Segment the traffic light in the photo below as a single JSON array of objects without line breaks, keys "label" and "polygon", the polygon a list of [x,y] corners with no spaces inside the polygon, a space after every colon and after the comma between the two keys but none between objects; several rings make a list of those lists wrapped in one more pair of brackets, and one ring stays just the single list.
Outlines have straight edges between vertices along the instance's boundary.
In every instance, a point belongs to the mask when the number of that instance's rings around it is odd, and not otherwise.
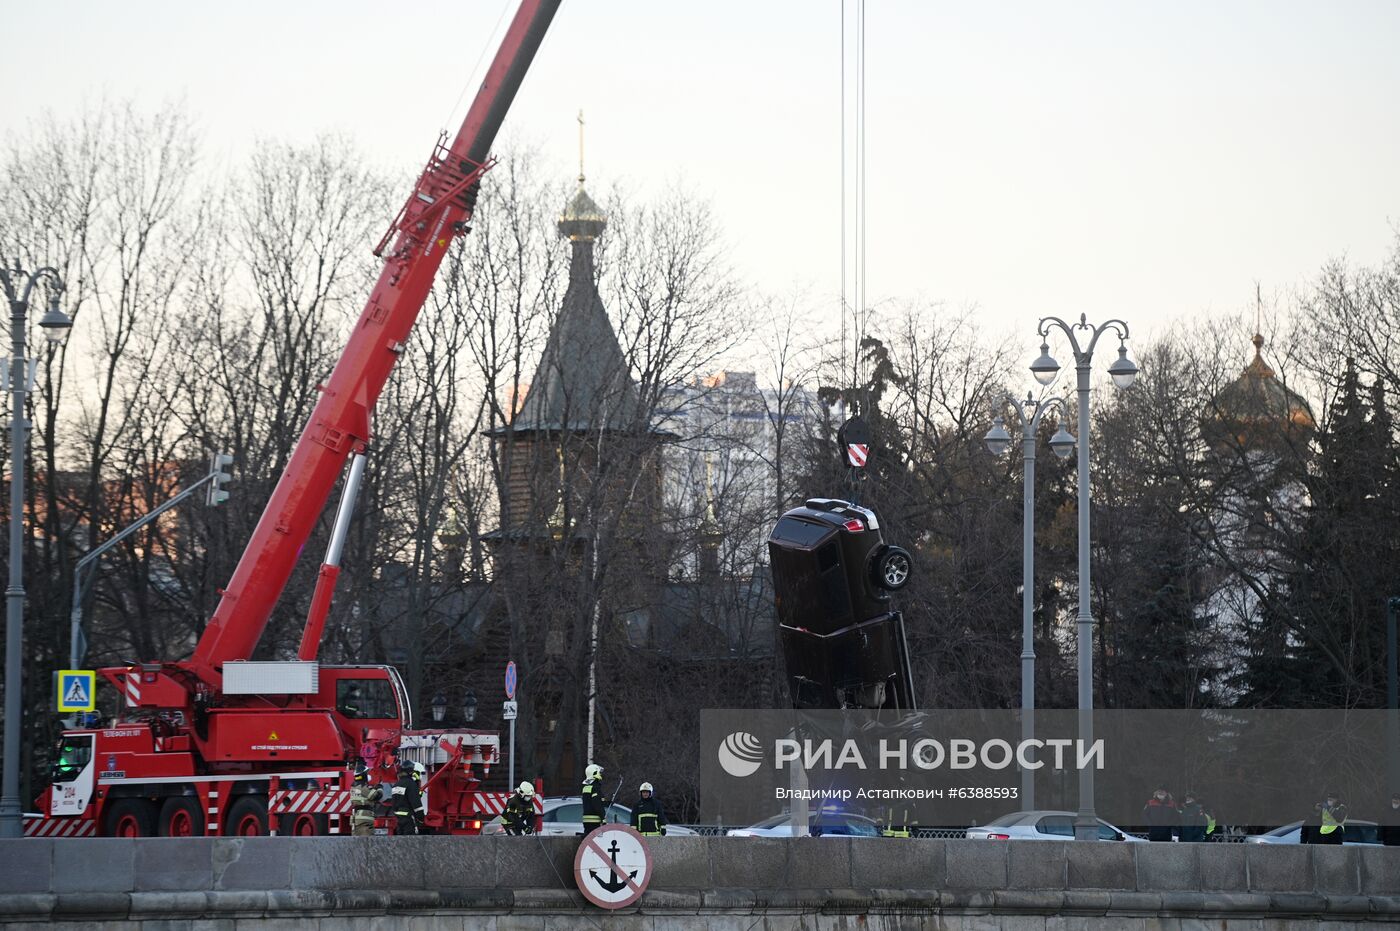
[{"label": "traffic light", "polygon": [[233,456],[228,454],[216,453],[212,456],[211,469],[212,480],[207,494],[206,503],[211,506],[215,506],[225,502],[231,494],[222,487],[231,480],[231,474],[226,470],[233,462]]}]

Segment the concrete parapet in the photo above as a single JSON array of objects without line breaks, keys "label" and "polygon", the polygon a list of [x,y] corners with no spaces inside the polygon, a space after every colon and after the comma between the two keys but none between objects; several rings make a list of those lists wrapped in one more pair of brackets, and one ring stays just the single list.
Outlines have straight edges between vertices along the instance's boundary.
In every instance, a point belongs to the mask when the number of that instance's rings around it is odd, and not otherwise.
[{"label": "concrete parapet", "polygon": [[[759,917],[767,928],[844,929],[853,915],[883,915],[882,928],[1055,927],[1300,927],[1331,923],[1400,922],[1400,849],[850,838],[783,839],[678,837],[650,840],[655,874],[638,906],[608,916],[608,926],[652,930],[751,925]],[[585,903],[570,875],[578,838],[380,838],[0,839],[0,921],[8,928],[43,922],[79,927],[229,928],[289,926],[368,929],[388,919],[409,928],[553,929],[597,912]]]}]

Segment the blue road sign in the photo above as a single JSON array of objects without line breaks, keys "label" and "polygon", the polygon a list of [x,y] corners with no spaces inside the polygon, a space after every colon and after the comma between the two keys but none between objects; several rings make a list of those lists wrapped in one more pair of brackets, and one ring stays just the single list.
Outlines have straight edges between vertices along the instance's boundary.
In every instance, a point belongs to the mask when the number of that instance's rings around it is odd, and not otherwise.
[{"label": "blue road sign", "polygon": [[64,713],[93,711],[95,707],[95,672],[90,670],[59,670],[57,675],[56,706],[59,712]]},{"label": "blue road sign", "polygon": [[514,700],[517,686],[517,667],[513,660],[508,662],[505,671],[504,686],[507,700]]}]

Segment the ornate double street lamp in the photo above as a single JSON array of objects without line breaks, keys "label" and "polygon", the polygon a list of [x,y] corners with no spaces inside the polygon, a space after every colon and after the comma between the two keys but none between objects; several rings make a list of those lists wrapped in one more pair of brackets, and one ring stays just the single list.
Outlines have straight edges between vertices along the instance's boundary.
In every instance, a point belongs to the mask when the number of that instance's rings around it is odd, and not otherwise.
[{"label": "ornate double street lamp", "polygon": [[[1057,317],[1042,318],[1036,331],[1042,340],[1040,355],[1029,367],[1039,384],[1050,385],[1056,378],[1061,366],[1049,353],[1048,337],[1051,330],[1058,329],[1068,338],[1074,355],[1077,378],[1078,417],[1078,578],[1079,606],[1077,619],[1078,697],[1078,737],[1086,749],[1093,745],[1092,617],[1090,599],[1090,512],[1089,459],[1090,443],[1089,398],[1092,355],[1099,339],[1107,331],[1119,338],[1118,357],[1107,369],[1117,389],[1127,389],[1133,382],[1140,369],[1127,357],[1128,326],[1124,321],[1114,319],[1097,326],[1089,325],[1084,314],[1073,326]],[[1098,832],[1094,803],[1094,772],[1087,765],[1079,771],[1079,807],[1075,821],[1075,838],[1081,840],[1096,840]]]},{"label": "ornate double street lamp", "polygon": [[[1009,396],[1004,399],[1001,407],[1013,409],[1020,424],[1023,456],[1024,495],[1023,508],[1023,571],[1022,588],[1023,644],[1021,656],[1021,676],[1022,742],[1034,738],[1035,668],[1033,614],[1034,570],[1034,514],[1035,446],[1038,430],[1047,409],[1058,408],[1061,424],[1049,442],[1052,449],[1060,459],[1067,459],[1075,447],[1076,439],[1064,429],[1069,412],[1063,399],[1056,397],[1037,402],[1029,391],[1025,400],[1019,401]],[[985,438],[987,447],[993,455],[1002,456],[1009,450],[1013,439],[1006,429],[1003,414],[998,414]],[[1034,810],[1034,771],[1023,767],[1021,788],[1022,810]]]},{"label": "ornate double street lamp", "polygon": [[11,268],[0,267],[0,282],[10,306],[12,351],[6,375],[11,393],[11,470],[9,528],[9,583],[6,593],[6,650],[4,696],[3,778],[0,782],[0,837],[20,837],[24,834],[20,798],[20,738],[22,711],[22,672],[24,591],[23,582],[24,471],[26,431],[29,425],[25,419],[26,399],[37,360],[27,360],[26,323],[30,295],[37,281],[49,279],[49,308],[39,322],[51,346],[64,342],[73,322],[58,306],[65,285],[57,270],[47,266],[28,274],[16,264]]}]

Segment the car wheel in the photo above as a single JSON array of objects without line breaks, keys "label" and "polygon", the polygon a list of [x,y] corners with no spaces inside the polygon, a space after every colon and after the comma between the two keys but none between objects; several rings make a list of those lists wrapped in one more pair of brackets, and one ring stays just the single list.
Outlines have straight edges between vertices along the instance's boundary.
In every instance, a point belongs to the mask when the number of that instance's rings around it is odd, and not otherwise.
[{"label": "car wheel", "polygon": [[896,546],[884,546],[877,552],[873,565],[873,581],[875,585],[888,591],[898,591],[907,585],[912,571],[912,558],[908,551]]}]

